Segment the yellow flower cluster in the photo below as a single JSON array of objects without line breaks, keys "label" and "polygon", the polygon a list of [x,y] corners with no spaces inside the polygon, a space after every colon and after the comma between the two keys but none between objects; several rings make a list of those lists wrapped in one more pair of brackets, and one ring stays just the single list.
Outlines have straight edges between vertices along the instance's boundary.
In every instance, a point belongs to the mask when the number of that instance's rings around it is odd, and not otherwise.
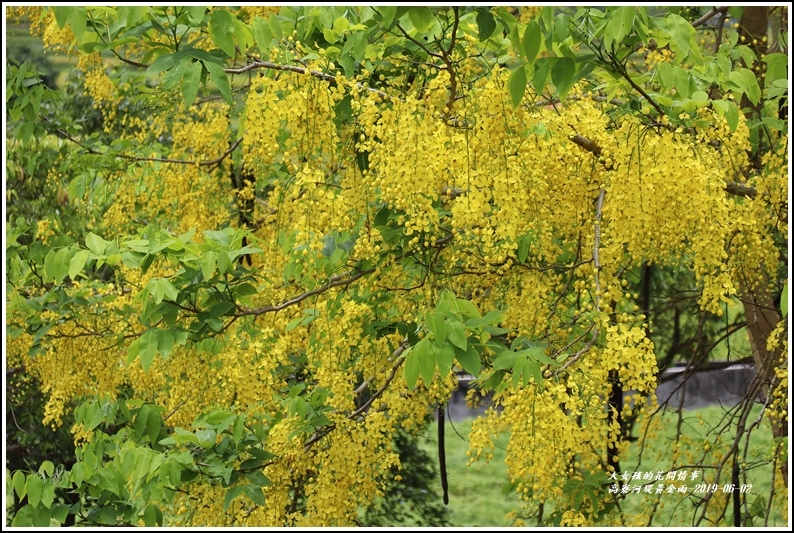
[{"label": "yellow flower cluster", "polygon": [[[430,79],[421,92],[388,96],[340,78],[335,85],[305,73],[273,72],[253,77],[240,122],[243,166],[257,179],[255,185],[234,191],[227,172],[196,164],[217,159],[233,142],[228,106],[211,101],[184,110],[179,89],[157,89],[157,99],[173,112],[120,120],[129,141],[171,138],[167,156],[155,151],[104,177],[115,196],[102,224],[109,233],[128,232],[133,220],[159,224],[175,232],[213,230],[229,224],[235,199],[255,200],[256,237],[261,247],[250,280],[257,290],[252,306],[275,305],[325,285],[330,277],[363,274],[354,284],[316,292],[279,312],[238,318],[221,333],[204,343],[176,346],[167,361],[157,357],[148,372],[126,361],[125,347],[84,333],[99,330],[108,338],[131,333],[113,311],[142,305],[132,292],[59,326],[45,353],[27,362],[48,394],[47,423],[57,423],[75,398],[116,394],[122,386],[171,412],[167,424],[186,427],[201,413],[216,407],[263,418],[270,432],[264,445],[276,458],[263,471],[270,479],[264,508],[240,497],[224,512],[221,486],[189,486],[190,499],[178,494],[173,505],[180,525],[348,525],[382,490],[386,473],[400,461],[390,447],[394,430],[419,426],[431,405],[445,401],[457,384],[454,375],[439,376],[409,392],[392,355],[404,336],[392,330],[372,330],[398,321],[413,327],[437,301],[442,286],[475,303],[484,312],[501,308],[511,341],[519,335],[544,340],[565,369],[539,383],[507,388],[496,395],[497,406],[472,425],[470,457],[490,459],[495,435],[509,432],[507,467],[527,506],[548,502],[570,509],[564,483],[602,472],[610,449],[623,456],[628,445],[617,442],[621,429],[605,407],[616,375],[624,389],[638,391],[614,408],[626,414],[653,399],[657,363],[635,295],[625,291],[631,270],[648,263],[692,266],[702,287],[701,306],[715,313],[739,289],[734,284],[755,264],[776,265],[776,248],[769,226],[787,232],[787,222],[777,214],[788,196],[786,153],[782,150],[768,155],[765,173],[748,180],[758,195],[744,202],[726,198],[725,183],[737,181],[747,163],[749,130],[743,121],[734,133],[708,110],[699,111],[712,125],[696,133],[651,127],[629,116],[615,121],[592,100],[570,101],[560,108],[511,104],[505,88],[510,72],[500,68],[485,76],[471,64],[459,72],[459,98],[449,105],[449,73]],[[99,54],[81,55],[87,90],[102,108],[114,108],[119,91],[107,77]],[[299,382],[305,387],[302,400],[327,396],[320,409],[335,429],[307,446],[317,428],[289,408],[288,391]],[[146,274],[121,268],[129,286],[144,287],[151,277],[173,275],[175,266],[155,263]],[[349,237],[345,259],[328,267],[328,244]],[[12,343],[14,357],[22,360],[32,339],[24,335]],[[569,509],[562,518],[565,525],[586,525],[586,516]],[[359,411],[367,395],[386,387],[366,412]],[[674,462],[690,449],[683,439],[674,448]],[[598,151],[573,142],[577,135],[592,140]],[[38,227],[41,240],[51,231],[45,220]],[[75,439],[87,438],[82,428],[74,428]],[[781,413],[783,399],[770,408]]]}]

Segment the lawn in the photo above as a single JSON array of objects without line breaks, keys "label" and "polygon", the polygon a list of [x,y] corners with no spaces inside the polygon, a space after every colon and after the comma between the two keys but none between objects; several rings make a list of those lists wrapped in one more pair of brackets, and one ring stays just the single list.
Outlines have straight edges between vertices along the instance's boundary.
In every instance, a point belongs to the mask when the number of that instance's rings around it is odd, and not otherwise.
[{"label": "lawn", "polygon": [[[522,506],[514,491],[504,489],[508,482],[506,467],[504,463],[506,436],[497,441],[493,460],[489,463],[479,461],[467,467],[468,434],[471,428],[471,420],[446,423],[446,460],[449,484],[449,508],[451,512],[451,521],[454,526],[506,527],[512,525],[511,512],[519,511]],[[772,446],[771,430],[765,420],[752,434],[747,452],[743,460],[748,466],[747,476],[740,479],[743,484],[750,486],[742,513],[756,514],[752,526],[764,526],[771,480],[771,465],[761,459]],[[683,411],[680,424],[686,436],[680,444],[681,456],[706,456],[706,464],[716,464],[720,453],[726,449],[734,433],[724,433],[721,443],[707,452],[702,452],[705,441],[714,441],[716,428],[725,423],[725,409],[718,406]],[[668,471],[669,465],[665,460],[674,444],[679,421],[677,413],[671,411],[662,415],[658,423],[659,430],[648,449],[644,451],[640,463],[638,446],[634,443],[622,463],[624,473]],[[691,527],[697,499],[692,497],[692,491],[704,481],[700,478],[686,481],[690,492],[687,496],[675,494],[666,495],[656,510],[654,525]],[[626,517],[638,516],[648,504],[642,494],[629,494],[621,504]],[[437,464],[437,427],[434,422],[429,428],[423,445]],[[772,506],[766,526],[787,525],[786,509],[779,506]],[[732,513],[729,508],[720,526],[732,525]],[[755,405],[748,420],[754,421],[760,412],[760,405]],[[720,487],[730,479],[730,462],[720,483]],[[434,488],[441,495],[440,480],[436,480]],[[685,469],[690,476],[693,469]]]}]

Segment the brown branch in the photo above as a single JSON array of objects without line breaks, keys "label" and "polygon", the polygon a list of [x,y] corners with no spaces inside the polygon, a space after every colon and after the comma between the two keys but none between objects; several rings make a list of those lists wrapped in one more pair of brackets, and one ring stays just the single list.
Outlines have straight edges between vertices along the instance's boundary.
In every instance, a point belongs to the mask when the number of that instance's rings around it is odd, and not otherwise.
[{"label": "brown branch", "polygon": [[[336,76],[307,68],[290,65],[279,64],[267,61],[254,60],[254,61],[240,68],[225,68],[223,71],[229,74],[241,74],[252,70],[261,68],[275,70],[291,72],[306,75],[306,74],[324,81],[336,83],[337,79]],[[356,83],[356,87],[378,95],[389,101],[393,99],[386,93],[377,89],[372,88],[360,83]]]},{"label": "brown branch", "polygon": [[587,151],[591,152],[596,156],[601,156],[602,151],[599,145],[594,141],[582,136],[578,134],[570,138],[570,140]]},{"label": "brown branch", "polygon": [[659,104],[641,87],[632,79],[625,67],[620,61],[618,61],[615,55],[609,52],[609,56],[612,60],[612,63],[615,68],[622,77],[629,82],[633,89],[637,91],[647,101],[652,105],[657,112],[660,118],[666,115],[666,114]]},{"label": "brown branch", "polygon": [[753,187],[745,184],[734,182],[728,182],[725,187],[725,191],[733,195],[747,197],[755,199],[757,195],[757,190]]},{"label": "brown branch", "polygon": [[396,24],[396,26],[403,34],[408,40],[412,42],[418,46],[426,53],[431,56],[439,59],[444,60],[444,55],[430,51],[425,45],[413,37],[412,37],[404,30],[400,24]]},{"label": "brown branch", "polygon": [[720,7],[713,7],[710,11],[693,22],[691,25],[696,28],[704,24],[713,17],[718,14],[723,14],[727,12],[727,6]]},{"label": "brown branch", "polygon": [[121,61],[126,64],[139,68],[147,68],[151,65],[147,64],[138,62],[124,57],[119,54],[116,50],[111,48],[111,51],[117,59]]},{"label": "brown branch", "polygon": [[725,21],[727,19],[728,15],[727,11],[722,13],[719,19],[717,26],[716,34],[714,46],[714,52],[716,55],[719,51],[721,44],[723,33]]},{"label": "brown branch", "polygon": [[214,159],[205,161],[199,161],[165,158],[135,156],[127,154],[114,154],[110,151],[102,152],[96,150],[84,144],[66,132],[59,128],[55,128],[53,131],[56,135],[73,143],[79,146],[92,155],[105,156],[107,155],[126,160],[142,162],[157,162],[173,164],[208,166],[217,165],[232,153],[242,143],[242,137],[236,141],[225,151],[218,157]]},{"label": "brown branch", "polygon": [[597,200],[595,226],[595,232],[593,254],[594,268],[595,266],[594,277],[596,293],[596,298],[595,303],[596,311],[600,312],[600,285],[599,274],[601,267],[599,257],[599,253],[601,230],[600,226],[601,222],[603,205],[606,191],[601,189]]},{"label": "brown branch", "polygon": [[[295,297],[276,305],[252,309],[246,308],[234,315],[234,319],[245,316],[258,316],[266,313],[277,312],[291,306],[301,302],[307,298],[316,295],[321,294],[335,287],[347,286],[357,280],[376,271],[375,266],[373,268],[362,270],[356,274],[348,277],[337,275],[331,277],[328,283],[319,287],[303,293]],[[412,256],[417,252],[415,251],[400,254],[393,260],[392,264]],[[441,239],[437,240],[435,246],[440,247],[448,243],[453,239],[453,235],[449,235]]]},{"label": "brown branch", "polygon": [[[752,186],[735,182],[726,182],[724,191],[732,195],[752,198],[755,199],[757,195],[757,190]],[[596,156],[600,156],[602,152],[601,148],[596,142],[581,135],[577,134],[569,138],[570,141]]]},{"label": "brown branch", "polygon": [[[390,372],[383,384],[362,406],[350,413],[347,417],[349,420],[353,420],[360,415],[366,412],[373,402],[382,395],[394,379],[400,366],[401,366],[404,360],[401,356],[409,346],[407,336],[388,360],[395,360]],[[309,440],[304,444],[304,452],[309,450],[312,445],[320,440],[336,428],[336,424],[332,424],[319,431],[315,432]],[[355,395],[360,394],[374,377],[372,377],[362,383],[354,392]]]},{"label": "brown branch", "polygon": [[235,314],[235,317],[250,316],[258,316],[266,313],[277,312],[302,301],[312,296],[324,293],[332,288],[346,286],[362,277],[375,271],[375,267],[369,269],[363,270],[352,276],[345,278],[334,276],[329,280],[329,283],[317,288],[303,293],[291,299],[276,305],[253,309],[245,309]]},{"label": "brown branch", "polygon": [[[595,297],[594,302],[596,312],[600,313],[600,279],[599,275],[601,267],[599,254],[601,231],[600,227],[603,207],[606,191],[601,188],[596,205],[595,228],[594,242],[592,255],[594,266]],[[594,323],[579,338],[585,335],[588,331],[592,330],[592,336],[582,348],[565,361],[562,366],[549,374],[549,377],[561,373],[575,362],[585,353],[589,351],[596,341],[600,332],[600,326]],[[563,351],[568,348],[569,344]]]}]

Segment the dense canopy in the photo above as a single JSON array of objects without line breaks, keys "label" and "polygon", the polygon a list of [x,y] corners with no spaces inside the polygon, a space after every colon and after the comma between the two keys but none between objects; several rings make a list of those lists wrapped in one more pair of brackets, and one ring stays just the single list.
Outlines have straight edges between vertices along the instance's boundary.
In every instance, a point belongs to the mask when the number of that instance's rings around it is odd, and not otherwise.
[{"label": "dense canopy", "polygon": [[[497,434],[506,434],[509,482],[525,504],[515,523],[650,525],[659,503],[693,498],[691,494],[635,493],[630,513],[615,478],[632,445],[658,455],[666,472],[687,467],[721,488],[755,467],[739,465],[754,423],[771,427],[775,444],[761,454],[772,481],[762,509],[787,501],[787,374],[788,118],[788,7],[743,8],[273,7],[94,7],[14,7],[11,16],[26,18],[47,48],[75,58],[87,105],[44,83],[34,64],[9,61],[7,76],[6,366],[24,372],[45,395],[44,423],[58,428],[68,418],[77,448],[73,464],[12,473],[16,525],[57,523],[167,525],[349,525],[393,483],[401,459],[392,442],[398,430],[419,431],[466,374],[494,398],[491,410],[475,422],[470,437],[471,461],[488,459]],[[682,437],[672,443],[653,440],[664,429],[655,396],[660,363],[645,278],[651,271],[688,273],[699,316],[727,318],[742,307],[757,372],[743,403],[726,422],[733,432],[704,442]],[[689,523],[724,526],[732,490],[700,494]],[[24,184],[33,150],[52,155],[36,187]],[[58,192],[50,204],[38,203],[36,189]],[[755,397],[764,405],[749,417]]]}]

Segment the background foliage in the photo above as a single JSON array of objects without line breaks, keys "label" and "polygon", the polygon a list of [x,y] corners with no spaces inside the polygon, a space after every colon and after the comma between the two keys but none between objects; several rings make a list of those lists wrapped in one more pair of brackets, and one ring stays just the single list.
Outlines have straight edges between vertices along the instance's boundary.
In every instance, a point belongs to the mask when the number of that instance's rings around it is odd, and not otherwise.
[{"label": "background foliage", "polygon": [[[47,50],[21,49],[7,65],[6,352],[8,484],[11,525],[331,525],[405,523],[447,524],[448,517],[430,484],[436,469],[417,443],[430,413],[446,403],[462,372],[474,376],[477,389],[494,395],[494,407],[471,426],[469,456],[473,463],[504,447],[509,489],[523,502],[514,523],[561,525],[649,525],[660,522],[659,506],[690,502],[689,525],[768,524],[787,500],[788,11],[785,6],[733,8],[281,7],[16,7],[6,14],[28,22]],[[753,362],[757,372],[742,401],[700,435],[679,422],[672,437],[654,395],[659,370],[680,363],[689,371],[719,358],[737,363],[736,333],[747,331],[740,362]],[[764,474],[763,495],[733,490],[630,494],[613,475],[650,456],[657,471],[692,470],[708,485],[740,487]],[[74,72],[57,80],[46,58],[56,51],[76,60]],[[748,455],[761,430],[769,432],[764,451]]]}]

